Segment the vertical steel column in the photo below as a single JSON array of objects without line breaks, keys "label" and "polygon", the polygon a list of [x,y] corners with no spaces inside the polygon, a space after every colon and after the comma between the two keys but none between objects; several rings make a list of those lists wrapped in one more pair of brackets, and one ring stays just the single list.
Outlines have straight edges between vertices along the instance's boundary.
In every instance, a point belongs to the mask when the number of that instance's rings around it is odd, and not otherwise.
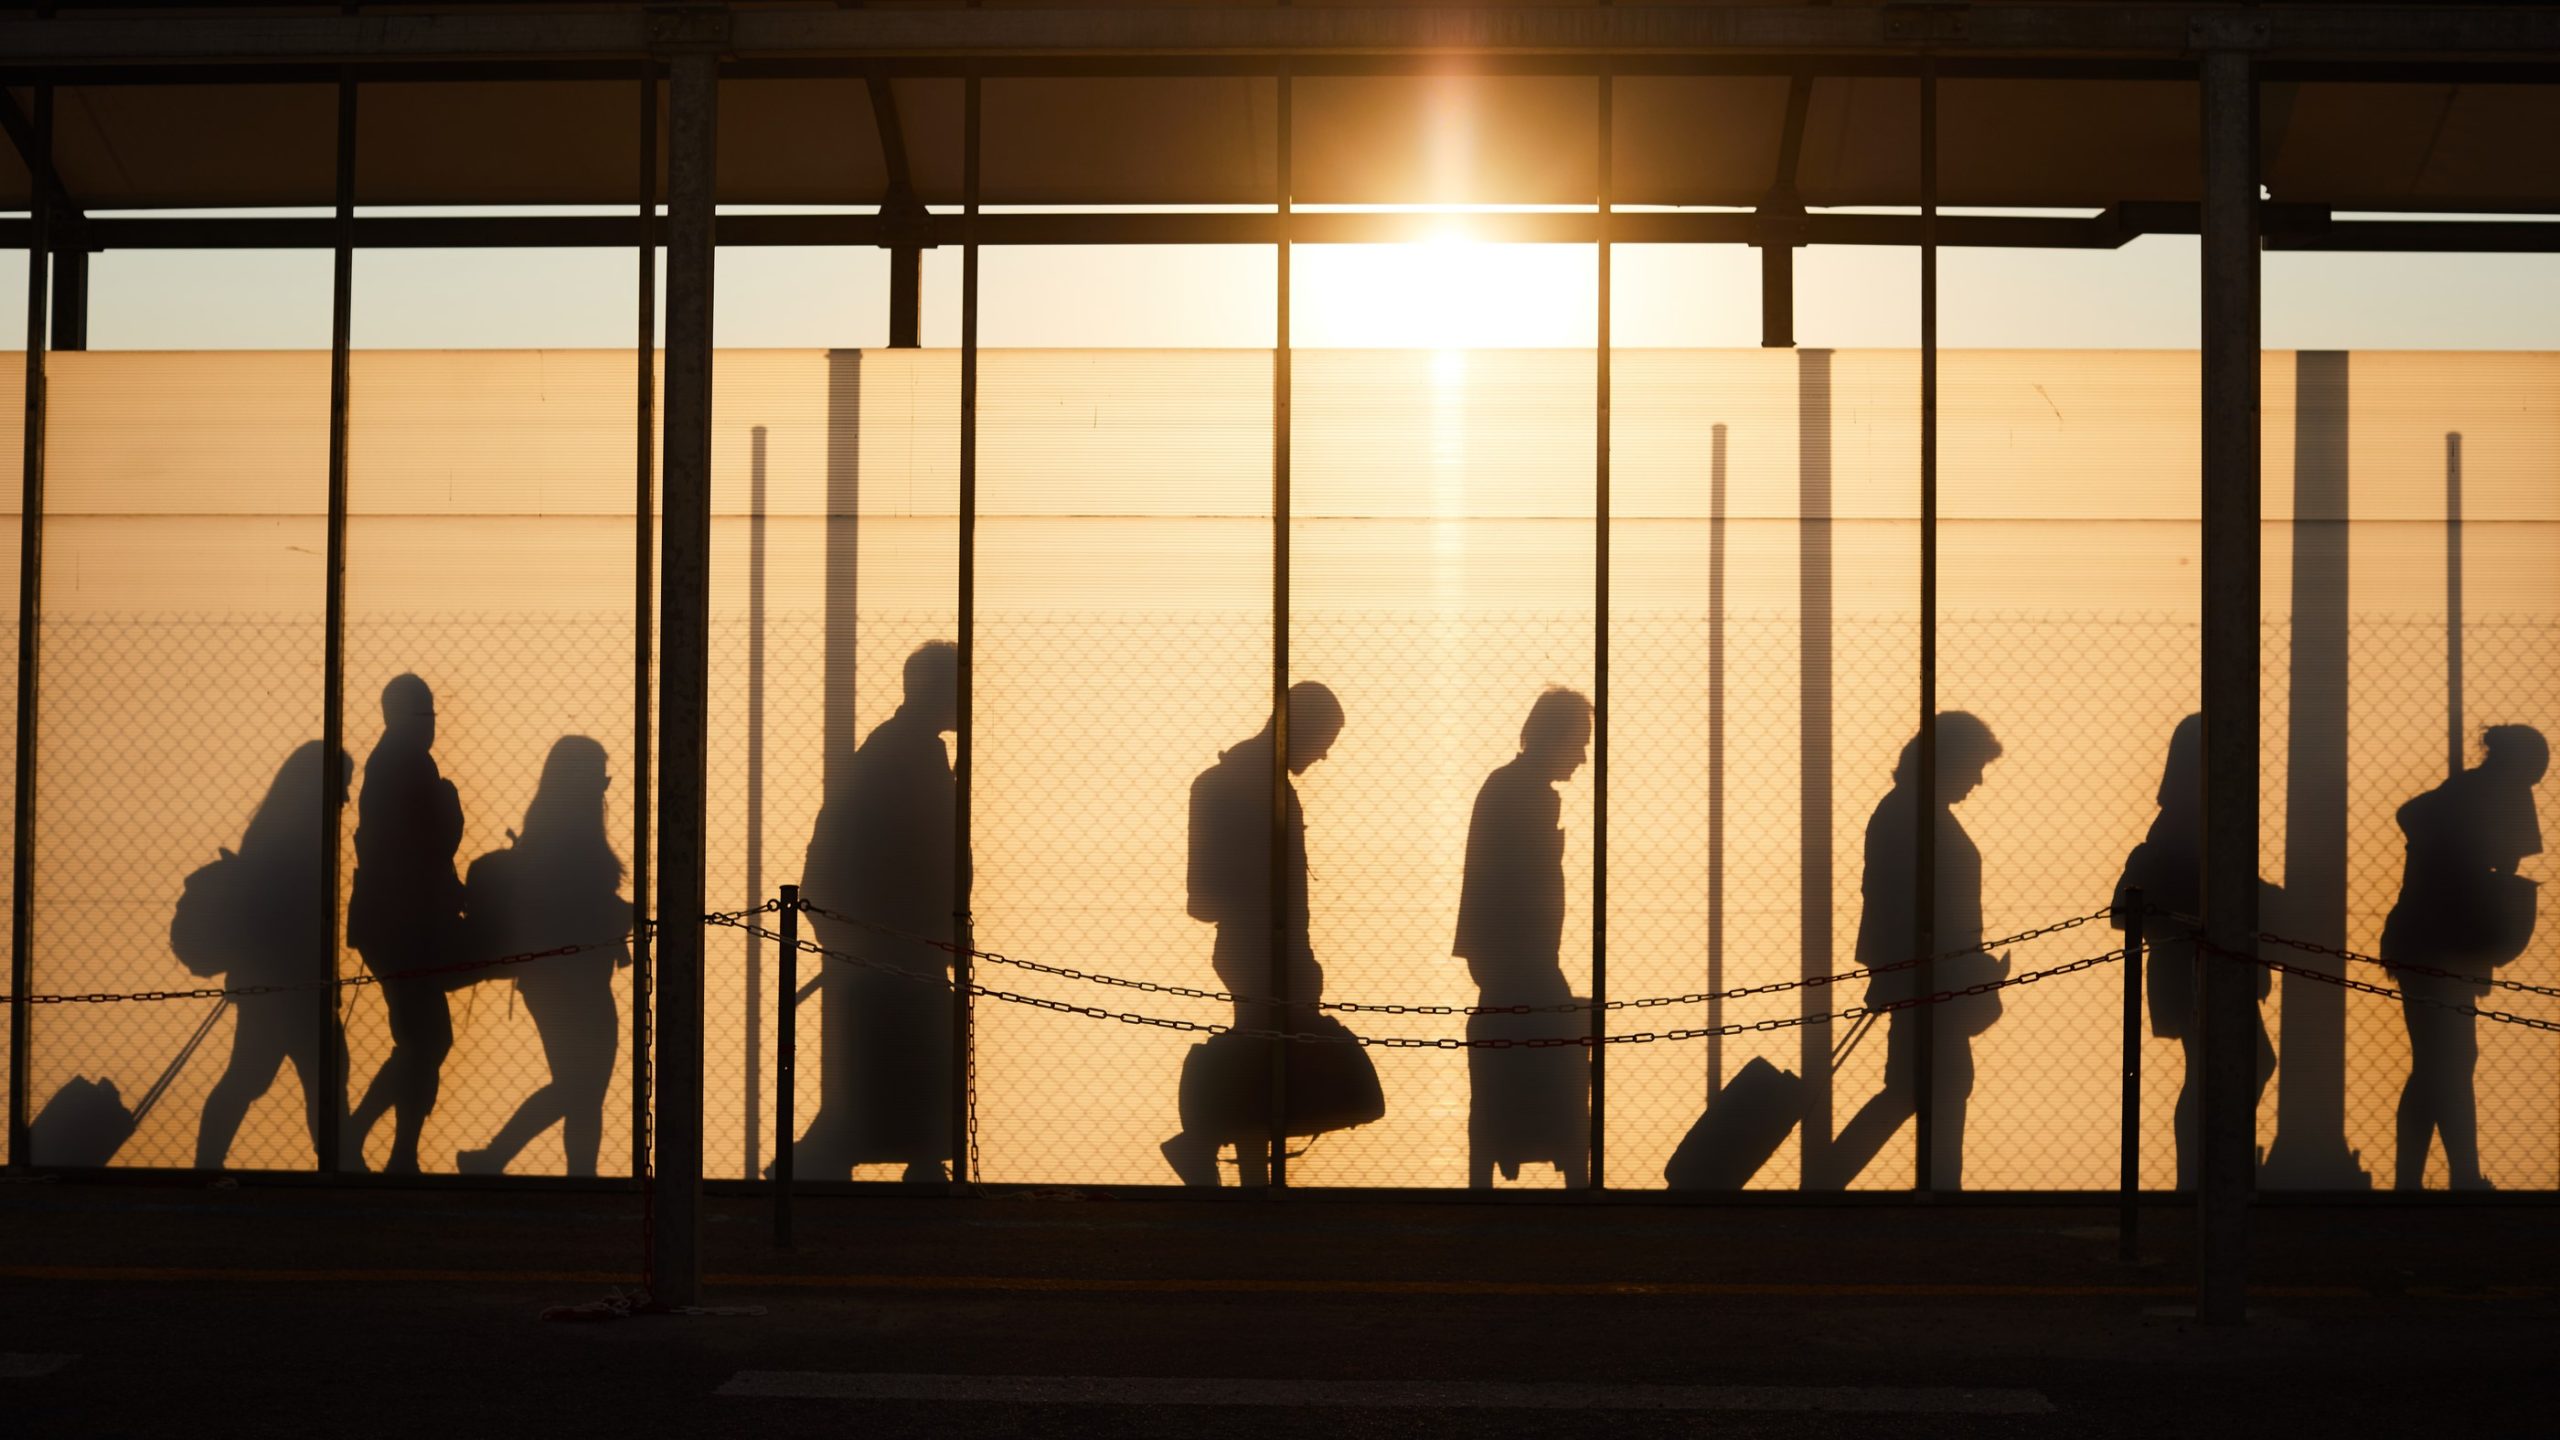
[{"label": "vertical steel column", "polygon": [[980,253],[975,224],[980,205],[982,96],[980,78],[973,73],[965,81],[964,144],[964,231],[960,369],[958,477],[958,668],[955,742],[953,1042],[950,1115],[954,1183],[964,1184],[974,1180],[973,1014],[971,994],[974,936],[970,910],[972,878],[975,619],[979,364]]},{"label": "vertical steel column", "polygon": [[54,253],[50,303],[51,349],[58,352],[79,352],[87,349],[91,254],[82,241]]},{"label": "vertical steel column", "polygon": [[920,349],[921,281],[922,248],[913,246],[892,246],[889,251],[890,274],[888,347],[894,349]]},{"label": "vertical steel column", "polygon": [[1613,76],[1605,69],[1597,76],[1596,241],[1595,472],[1595,655],[1592,752],[1593,790],[1593,872],[1591,910],[1590,1113],[1587,1187],[1605,1189],[1607,1078],[1604,1005],[1608,994],[1607,947],[1611,546],[1612,252],[1610,232],[1613,168]]},{"label": "vertical steel column", "polygon": [[670,71],[664,458],[660,816],[657,869],[663,919],[658,950],[656,1160],[649,1188],[652,1218],[650,1273],[656,1303],[695,1304],[700,1289],[700,1186],[702,1169],[706,826],[710,506],[718,63],[714,52],[695,50],[673,54]]},{"label": "vertical steel column", "polygon": [[45,341],[47,316],[53,90],[50,84],[39,84],[34,97],[34,152],[29,158],[31,172],[24,370],[18,657],[15,763],[8,1140],[10,1164],[23,1170],[35,1161],[29,1150],[30,1094],[30,993],[32,985],[32,940],[38,721],[46,401]]},{"label": "vertical steel column", "polygon": [[2197,948],[2204,973],[2199,1019],[2203,1041],[2198,1308],[2207,1324],[2237,1324],[2244,1319],[2248,1216],[2253,1177],[2255,986],[2250,967],[2231,957],[2253,951],[2256,923],[2259,785],[2260,447],[2260,237],[2256,76],[2245,52],[2213,50],[2202,60],[2202,603],[2204,751],[2204,944]]},{"label": "vertical steel column", "polygon": [[[1290,220],[1293,202],[1293,75],[1285,61],[1276,74],[1276,211],[1280,236],[1276,244],[1272,494],[1273,512],[1273,712],[1268,875],[1271,1011],[1275,1025],[1285,1029],[1288,988],[1290,877],[1286,872],[1287,836],[1291,594],[1292,286]],[[1267,1186],[1275,1191],[1287,1186],[1287,1055],[1285,1043],[1274,1040],[1270,1047],[1271,1110],[1269,1118]]]},{"label": "vertical steel column", "polygon": [[341,79],[337,98],[336,219],[333,255],[324,586],[323,733],[320,835],[322,932],[318,957],[320,1066],[327,1094],[320,1106],[319,1147],[314,1169],[327,1173],[342,1166],[340,1125],[346,1112],[344,1038],[341,1017],[342,861],[344,801],[354,777],[340,773],[345,761],[345,666],[346,588],[355,176],[358,135],[358,91],[353,79]]},{"label": "vertical steel column", "polygon": [[[1937,462],[1938,458],[1937,285],[1937,84],[1934,57],[1924,59],[1920,87],[1921,235],[1919,291],[1920,318],[1919,589],[1918,726],[1916,744],[1915,862],[1912,879],[1915,951],[1923,958],[1917,969],[1917,994],[1935,992],[1936,909],[1938,760],[1937,745]],[[1915,1016],[1915,1190],[1925,1193],[1936,1189],[1936,1007],[1923,1006]]]},{"label": "vertical steel column", "polygon": [[1726,583],[1727,425],[1712,425],[1708,581],[1708,683],[1707,894],[1706,937],[1708,1006],[1707,1093],[1710,1102],[1720,1093],[1723,1061],[1722,1036],[1714,1033],[1723,1023],[1723,979],[1725,829]]},{"label": "vertical steel column", "polygon": [[631,1174],[644,1182],[649,1173],[652,945],[651,918],[652,682],[654,651],[656,330],[657,320],[658,66],[652,61],[642,67],[639,110],[640,156],[637,211],[638,283],[637,291],[634,588],[635,639],[633,736],[632,991]]}]

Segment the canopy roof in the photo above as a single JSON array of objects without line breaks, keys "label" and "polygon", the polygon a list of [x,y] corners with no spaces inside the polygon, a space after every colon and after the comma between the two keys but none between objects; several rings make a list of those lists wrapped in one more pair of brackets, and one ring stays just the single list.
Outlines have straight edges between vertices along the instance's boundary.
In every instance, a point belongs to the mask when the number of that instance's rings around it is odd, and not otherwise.
[{"label": "canopy roof", "polygon": [[[1793,88],[1803,86],[1793,188],[1812,207],[1918,203],[1918,57],[1840,43],[1915,7],[1664,7],[1609,21],[1608,45],[1565,46],[1577,11],[1426,9],[1267,11],[1184,5],[1148,10],[823,10],[738,6],[726,11],[717,192],[726,205],[876,204],[904,177],[926,205],[963,199],[964,64],[982,65],[982,200],[989,205],[1270,205],[1277,191],[1280,56],[1251,53],[1249,20],[1296,16],[1268,34],[1341,39],[1292,52],[1292,195],[1297,204],[1590,204],[1599,184],[1597,67],[1612,67],[1611,182],[1617,205],[1757,207],[1781,187]],[[40,72],[56,81],[56,160],[65,191],[83,209],[327,205],[333,201],[338,64],[360,67],[357,202],[367,205],[628,205],[639,169],[642,44],[618,59],[605,40],[646,18],[629,7],[447,6],[406,9],[370,29],[327,11],[208,9],[45,22],[0,21],[26,59],[6,71],[21,120]],[[2278,202],[2348,209],[2483,211],[2560,208],[2560,88],[2551,75],[2459,57],[2423,66],[2373,56],[2370,43],[2345,58],[2269,62],[2262,133],[2266,182]],[[2195,198],[2198,100],[2190,60],[2152,54],[2140,28],[2112,54],[2087,54],[2093,31],[1991,45],[1960,24],[1940,53],[1941,202],[1950,206],[2083,207]],[[2190,22],[2197,6],[2123,4],[1946,7],[1964,14]],[[1442,17],[1464,44],[1368,48],[1398,18]],[[1818,18],[1792,52],[1749,43],[1756,31],[1710,20]],[[0,152],[0,206],[26,207],[29,178],[13,147]],[[922,36],[898,52],[832,53],[826,35],[876,39]]]}]

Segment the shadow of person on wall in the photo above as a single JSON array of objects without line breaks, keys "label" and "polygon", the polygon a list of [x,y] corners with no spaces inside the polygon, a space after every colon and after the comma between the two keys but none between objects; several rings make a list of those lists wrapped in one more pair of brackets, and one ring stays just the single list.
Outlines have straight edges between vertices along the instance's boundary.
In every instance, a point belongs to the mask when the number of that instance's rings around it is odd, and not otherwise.
[{"label": "shadow of person on wall", "polygon": [[[173,948],[212,951],[223,962],[219,970],[182,953],[191,970],[224,975],[226,989],[299,984],[320,974],[328,937],[322,891],[323,846],[329,842],[322,820],[323,744],[312,740],[292,751],[249,821],[237,853],[217,864],[237,870],[216,895],[198,896],[194,879],[172,931]],[[235,1021],[228,1062],[205,1100],[197,1136],[195,1168],[223,1169],[239,1127],[253,1103],[267,1094],[284,1064],[291,1063],[303,1092],[307,1128],[316,1158],[320,1152],[324,1106],[338,1104],[338,1087],[320,1075],[319,1009],[308,992],[234,996]],[[351,762],[342,752],[334,777],[334,805],[343,806]],[[206,909],[187,914],[190,902]]]},{"label": "shadow of person on wall", "polygon": [[[2156,798],[2159,810],[2145,838],[2129,856],[2118,892],[2120,929],[2129,922],[2120,905],[2127,891],[2139,887],[2147,914],[2141,918],[2148,968],[2144,980],[2154,1036],[2179,1041],[2183,1052],[2182,1077],[2172,1113],[2177,1189],[2194,1190],[2200,1173],[2199,1125],[2202,1028],[2196,1021],[2198,975],[2194,919],[2202,914],[2203,772],[2204,716],[2190,713],[2174,729]],[[2253,1110],[2276,1071],[2277,1054],[2261,1011],[2256,1014]],[[2262,882],[2259,891],[2260,927],[2286,934],[2281,890]],[[2272,993],[2273,971],[2255,966],[2258,999],[2262,1002]]]},{"label": "shadow of person on wall", "polygon": [[[1933,1111],[1932,1188],[1961,1189],[1966,1113],[1974,1079],[1971,1040],[1997,1020],[2002,1004],[1995,992],[1898,1010],[1888,1014],[1884,1087],[1853,1116],[1828,1151],[1824,1188],[1844,1188],[1860,1174],[1896,1131],[1919,1111],[1920,1027],[1931,1025]],[[2006,977],[2008,961],[1981,952],[1981,855],[1950,808],[1972,794],[2003,750],[1986,723],[1968,712],[1942,712],[1937,718],[1934,938],[1934,986],[1941,991]],[[1861,968],[1889,965],[1922,953],[1914,906],[1918,859],[1920,738],[1916,736],[1901,751],[1890,790],[1872,813],[1865,835],[1861,918],[1854,957]],[[1880,1007],[1922,995],[1920,966],[1882,972],[1872,977],[1863,1003]]]},{"label": "shadow of person on wall", "polygon": [[[1290,1136],[1307,1136],[1366,1123],[1384,1113],[1377,1073],[1349,1030],[1319,1008],[1324,978],[1308,939],[1308,874],[1304,818],[1294,784],[1279,785],[1285,809],[1277,828],[1273,823],[1275,733],[1270,725],[1226,751],[1194,780],[1189,797],[1187,909],[1192,918],[1215,925],[1211,965],[1220,985],[1234,996],[1234,1029],[1192,1047],[1183,1063],[1177,1098],[1181,1129],[1159,1148],[1182,1184],[1218,1187],[1220,1150],[1232,1145],[1243,1186],[1267,1184],[1274,1113],[1272,1039],[1243,1031],[1278,1031],[1308,1039],[1285,1041],[1281,1129]],[[1288,690],[1287,773],[1298,776],[1329,754],[1345,723],[1341,703],[1326,685],[1304,680]],[[1288,1006],[1275,1006],[1273,884],[1275,874],[1282,886],[1279,922]],[[1283,850],[1273,865],[1274,828]]]},{"label": "shadow of person on wall", "polygon": [[952,956],[933,941],[954,934],[956,781],[942,735],[957,728],[959,650],[948,640],[919,646],[904,662],[904,703],[863,741],[840,789],[825,796],[807,854],[801,890],[808,903],[847,918],[811,915],[818,942],[886,968],[827,962],[817,981],[821,1000],[821,1104],[793,1151],[794,1172],[803,1179],[846,1179],[859,1163],[898,1163],[907,1182],[941,1181],[951,1156],[953,997],[947,982]]},{"label": "shadow of person on wall", "polygon": [[476,955],[495,957],[573,946],[597,947],[529,962],[509,971],[536,1026],[550,1071],[550,1080],[525,1098],[485,1148],[459,1151],[456,1168],[465,1173],[501,1174],[526,1145],[556,1122],[561,1126],[567,1172],[580,1178],[596,1175],[605,1104],[618,1050],[618,1007],[613,991],[613,972],[630,964],[631,902],[618,892],[626,870],[607,837],[603,803],[609,780],[605,748],[590,737],[566,736],[555,742],[546,759],[534,798],[511,845],[474,860],[465,878],[465,912]]},{"label": "shadow of person on wall", "polygon": [[417,1173],[419,1138],[439,1095],[440,1071],[453,1043],[447,976],[409,973],[453,960],[461,942],[462,885],[454,866],[464,824],[457,791],[440,773],[432,752],[437,734],[433,692],[416,674],[402,674],[381,692],[385,732],[366,762],[354,842],[356,862],[347,914],[347,938],[383,990],[394,1046],[351,1115],[342,1139],[344,1168],[362,1169],[365,1140],[385,1110],[394,1112],[394,1137],[385,1172]]},{"label": "shadow of person on wall", "polygon": [[[1453,954],[1468,962],[1480,1005],[1541,1007],[1543,1013],[1475,1015],[1466,1025],[1469,1040],[1579,1038],[1589,1033],[1589,1013],[1553,1010],[1574,1003],[1559,962],[1566,900],[1560,798],[1555,788],[1587,762],[1593,727],[1591,702],[1578,692],[1552,687],[1538,696],[1522,728],[1518,756],[1492,772],[1479,791],[1470,822]],[[1470,1099],[1468,1168],[1471,1188],[1491,1188],[1495,1169],[1515,1180],[1523,1163],[1554,1164],[1568,1187],[1582,1187],[1588,1172],[1589,1051],[1579,1046],[1543,1048],[1471,1048],[1468,1052]]]},{"label": "shadow of person on wall", "polygon": [[2384,961],[2435,967],[2451,977],[2396,970],[2411,1047],[2411,1069],[2397,1109],[2396,1188],[2422,1189],[2429,1144],[2441,1135],[2453,1189],[2492,1189],[2480,1166],[2476,1114],[2477,1016],[2464,1012],[2487,994],[2493,969],[2518,957],[2529,942],[2537,919],[2538,886],[2517,873],[2520,860],[2544,848],[2532,791],[2549,770],[2548,742],[2541,732],[2526,725],[2499,725],[2485,730],[2482,761],[2402,805],[2396,818],[2407,840],[2403,881],[2380,940]]}]

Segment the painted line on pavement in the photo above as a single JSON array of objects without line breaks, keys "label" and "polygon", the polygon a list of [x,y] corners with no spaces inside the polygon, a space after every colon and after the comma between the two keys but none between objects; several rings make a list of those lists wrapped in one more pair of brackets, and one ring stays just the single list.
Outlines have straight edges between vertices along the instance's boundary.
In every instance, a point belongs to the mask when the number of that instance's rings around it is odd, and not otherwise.
[{"label": "painted line on pavement", "polygon": [[2039,1391],[2009,1388],[1854,1386],[1758,1386],[1489,1382],[1145,1378],[1090,1376],[996,1376],[745,1370],[714,1392],[729,1397],[1073,1406],[1078,1405],[1469,1410],[1583,1410],[1807,1412],[1962,1415],[2038,1415],[2055,1413],[2055,1406]]},{"label": "painted line on pavement", "polygon": [[[2193,1298],[2192,1285],[1937,1283],[1701,1282],[1516,1282],[1512,1281],[1001,1276],[906,1274],[808,1274],[743,1272],[706,1274],[702,1282],[708,1287],[1091,1294],[1262,1294],[1577,1297],[1742,1297],[1908,1299],[1983,1298]],[[373,1268],[295,1269],[288,1268],[0,1265],[0,1279],[102,1282],[379,1283],[483,1284],[506,1283],[619,1286],[638,1283],[630,1272]],[[2250,1287],[2252,1297],[2280,1299],[2362,1299],[2371,1293],[2363,1287],[2340,1285],[2267,1285]]]}]

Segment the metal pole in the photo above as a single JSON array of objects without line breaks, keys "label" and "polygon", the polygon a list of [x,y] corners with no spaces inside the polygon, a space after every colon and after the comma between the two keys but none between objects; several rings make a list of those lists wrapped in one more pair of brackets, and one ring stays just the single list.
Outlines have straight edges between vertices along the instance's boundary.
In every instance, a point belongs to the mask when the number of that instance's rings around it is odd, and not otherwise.
[{"label": "metal pole", "polygon": [[[1288,986],[1290,876],[1286,875],[1287,835],[1291,596],[1292,258],[1289,225],[1293,202],[1293,77],[1285,61],[1276,75],[1276,205],[1281,237],[1276,247],[1272,494],[1273,498],[1273,746],[1268,843],[1269,854],[1270,980],[1274,1026],[1286,1029]],[[1270,1044],[1270,1105],[1266,1185],[1275,1192],[1287,1185],[1287,1053],[1284,1041]]]},{"label": "metal pole", "polygon": [[963,1184],[974,1180],[972,1054],[974,1042],[972,987],[974,934],[970,913],[972,863],[977,486],[978,446],[980,251],[974,231],[981,185],[981,80],[973,73],[965,82],[964,145],[964,199],[969,231],[963,250],[958,477],[958,666],[955,740],[953,1049],[950,1116],[954,1181]]},{"label": "metal pole", "polygon": [[[1919,658],[1913,911],[1915,952],[1924,958],[1916,971],[1919,995],[1934,994],[1936,937],[1937,805],[1937,484],[1938,480],[1937,97],[1935,61],[1925,60],[1920,86],[1921,245],[1920,249]],[[1935,1071],[1937,1010],[1923,1006],[1915,1017],[1915,1189],[1924,1193],[1935,1190],[1937,1130]]]},{"label": "metal pole", "polygon": [[909,349],[920,348],[921,280],[922,248],[914,246],[894,246],[889,249],[890,281],[888,347]]},{"label": "metal pole", "polygon": [[2464,593],[2462,528],[2463,516],[2462,434],[2449,431],[2445,437],[2445,498],[2447,726],[2447,778],[2457,777],[2462,772],[2465,749],[2463,597]]},{"label": "metal pole", "polygon": [[632,890],[633,927],[631,1135],[633,1177],[645,1181],[650,1169],[652,940],[651,907],[652,694],[654,574],[656,555],[655,513],[658,129],[658,68],[653,61],[643,66],[640,89],[640,168],[638,189],[634,583],[633,837]]},{"label": "metal pole", "polygon": [[2121,1260],[2132,1261],[2138,1254],[2139,1132],[2141,1108],[2141,1013],[2143,997],[2144,919],[2147,912],[2140,889],[2128,890],[2121,915],[2125,925],[2124,975],[2122,1017],[2122,1068],[2119,1195],[2119,1252]]},{"label": "metal pole", "polygon": [[707,50],[676,53],[671,59],[664,430],[664,587],[661,598],[660,813],[657,869],[663,919],[658,954],[656,1161],[649,1191],[654,1212],[650,1259],[654,1301],[667,1305],[695,1304],[700,1290],[700,1187],[702,1163],[706,814],[713,280],[718,93],[717,56]]},{"label": "metal pole", "polygon": [[2253,1176],[2255,986],[2246,964],[2213,952],[2248,953],[2256,931],[2260,721],[2260,234],[2255,77],[2246,52],[2213,51],[2202,59],[2203,528],[2204,944],[2197,947],[2204,973],[2199,1020],[2204,1041],[2198,1291],[2200,1316],[2209,1324],[2238,1324],[2244,1319],[2249,1207]]},{"label": "metal pole", "polygon": [[91,253],[84,245],[76,244],[54,254],[50,303],[51,349],[57,352],[78,352],[88,350],[88,324]]},{"label": "metal pole", "polygon": [[796,1132],[796,1066],[800,893],[797,884],[780,886],[779,943],[780,979],[777,998],[776,1123],[777,1145],[773,1162],[774,1238],[777,1246],[788,1249],[793,1245],[792,1222],[794,1175],[792,1139]]},{"label": "metal pole", "polygon": [[45,353],[48,277],[53,89],[49,84],[37,86],[34,101],[34,153],[28,157],[31,171],[22,447],[22,492],[15,764],[8,1140],[11,1165],[24,1170],[35,1162],[29,1147],[32,944],[39,679],[44,511],[46,384]]},{"label": "metal pole", "polygon": [[344,1036],[341,1015],[342,862],[344,798],[353,778],[340,773],[345,754],[346,546],[350,480],[351,350],[355,175],[358,134],[358,90],[352,79],[342,79],[337,97],[336,242],[333,252],[324,586],[323,729],[321,804],[321,937],[317,976],[326,985],[318,994],[320,1075],[327,1093],[319,1108],[319,1143],[314,1168],[326,1173],[342,1167],[342,1123],[346,1113]]},{"label": "metal pole", "polygon": [[[1724,990],[1725,740],[1726,621],[1725,612],[1728,426],[1719,422],[1711,428],[1710,518],[1708,580],[1708,646],[1707,935],[1707,987],[1712,996]],[[1722,1037],[1714,1032],[1723,1024],[1723,1003],[1719,997],[1708,1000],[1707,1094],[1711,1102],[1720,1091],[1723,1062]]]},{"label": "metal pole", "polygon": [[1605,1031],[1608,988],[1607,937],[1611,550],[1612,252],[1609,234],[1613,171],[1613,77],[1604,70],[1597,78],[1596,209],[1599,227],[1596,255],[1595,458],[1594,633],[1595,655],[1592,750],[1593,796],[1593,871],[1591,909],[1590,1114],[1587,1186],[1595,1191],[1606,1188],[1607,1049],[1599,1042]]}]

